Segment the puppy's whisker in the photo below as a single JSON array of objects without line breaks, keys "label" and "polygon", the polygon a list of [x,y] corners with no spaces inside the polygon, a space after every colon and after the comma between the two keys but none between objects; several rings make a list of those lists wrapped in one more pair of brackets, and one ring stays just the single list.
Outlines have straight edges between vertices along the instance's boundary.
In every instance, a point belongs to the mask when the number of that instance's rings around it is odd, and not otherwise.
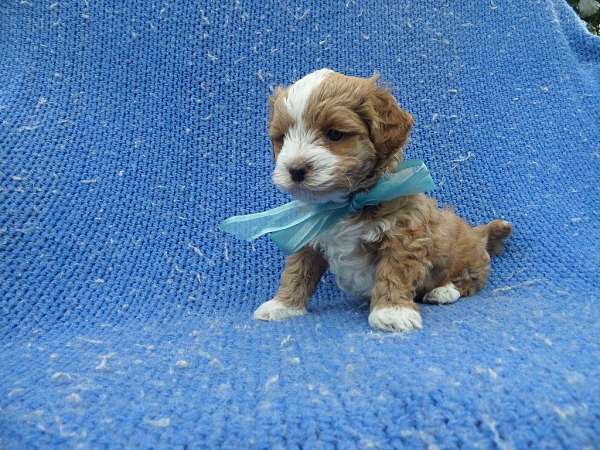
[{"label": "puppy's whisker", "polygon": [[345,181],[346,179],[348,189],[352,190],[353,185],[352,181],[350,177],[350,175],[346,174],[345,177]]}]

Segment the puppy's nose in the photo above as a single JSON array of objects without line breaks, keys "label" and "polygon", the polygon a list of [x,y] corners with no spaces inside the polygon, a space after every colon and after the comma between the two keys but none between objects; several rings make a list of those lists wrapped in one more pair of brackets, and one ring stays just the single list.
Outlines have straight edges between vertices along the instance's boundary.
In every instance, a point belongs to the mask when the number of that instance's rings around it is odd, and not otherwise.
[{"label": "puppy's nose", "polygon": [[289,172],[293,181],[296,182],[301,182],[304,180],[306,173],[306,169],[302,168],[291,168],[290,167]]}]

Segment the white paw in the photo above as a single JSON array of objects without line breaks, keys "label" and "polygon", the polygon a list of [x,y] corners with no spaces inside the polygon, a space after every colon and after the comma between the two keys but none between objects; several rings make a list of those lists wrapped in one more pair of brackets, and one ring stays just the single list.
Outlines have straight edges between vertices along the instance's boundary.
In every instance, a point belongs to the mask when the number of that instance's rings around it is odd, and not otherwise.
[{"label": "white paw", "polygon": [[268,321],[279,320],[283,320],[291,317],[303,315],[307,313],[306,308],[293,308],[288,306],[276,299],[272,299],[260,305],[254,313],[253,319],[258,320],[264,320]]},{"label": "white paw", "polygon": [[408,331],[414,329],[422,329],[422,320],[419,312],[411,308],[403,307],[386,307],[384,308],[375,308],[369,315],[368,321],[370,326],[375,329],[394,332],[403,331]]},{"label": "white paw", "polygon": [[434,289],[428,293],[423,297],[423,302],[433,304],[448,304],[456,302],[460,297],[460,293],[456,287],[453,283],[449,283],[444,286],[438,287]]}]

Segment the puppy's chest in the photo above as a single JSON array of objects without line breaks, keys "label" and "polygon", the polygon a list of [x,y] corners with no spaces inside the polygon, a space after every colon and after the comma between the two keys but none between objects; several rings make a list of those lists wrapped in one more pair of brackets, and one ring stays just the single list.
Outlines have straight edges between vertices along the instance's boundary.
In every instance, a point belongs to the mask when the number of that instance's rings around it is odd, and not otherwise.
[{"label": "puppy's chest", "polygon": [[320,249],[329,265],[329,269],[335,276],[338,286],[345,292],[354,296],[370,296],[375,281],[375,264],[376,254],[373,243],[379,240],[384,232],[390,228],[386,222],[353,222],[348,219],[343,219],[320,235],[312,243],[313,247]]}]

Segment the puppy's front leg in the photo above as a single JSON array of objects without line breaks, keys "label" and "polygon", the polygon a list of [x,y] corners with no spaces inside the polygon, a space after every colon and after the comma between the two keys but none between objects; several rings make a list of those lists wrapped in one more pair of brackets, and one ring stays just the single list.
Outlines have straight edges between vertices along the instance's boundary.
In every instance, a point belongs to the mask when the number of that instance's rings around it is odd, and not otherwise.
[{"label": "puppy's front leg", "polygon": [[[405,244],[400,238],[391,238],[389,242],[384,242],[380,251],[380,258],[376,267],[376,277],[371,299],[371,311],[369,315],[369,323],[373,328],[389,331],[406,331],[423,326],[418,306],[414,301],[417,286],[423,283],[428,269],[428,264],[425,258],[427,253],[426,246],[421,247],[414,242]],[[406,247],[410,246],[410,250]]]},{"label": "puppy's front leg", "polygon": [[326,261],[319,252],[310,247],[306,246],[297,253],[290,256],[286,259],[285,267],[282,273],[279,288],[274,298],[262,304],[254,313],[254,318],[260,320],[281,320],[291,317],[306,314],[306,305],[314,292],[318,283],[327,267]]}]

